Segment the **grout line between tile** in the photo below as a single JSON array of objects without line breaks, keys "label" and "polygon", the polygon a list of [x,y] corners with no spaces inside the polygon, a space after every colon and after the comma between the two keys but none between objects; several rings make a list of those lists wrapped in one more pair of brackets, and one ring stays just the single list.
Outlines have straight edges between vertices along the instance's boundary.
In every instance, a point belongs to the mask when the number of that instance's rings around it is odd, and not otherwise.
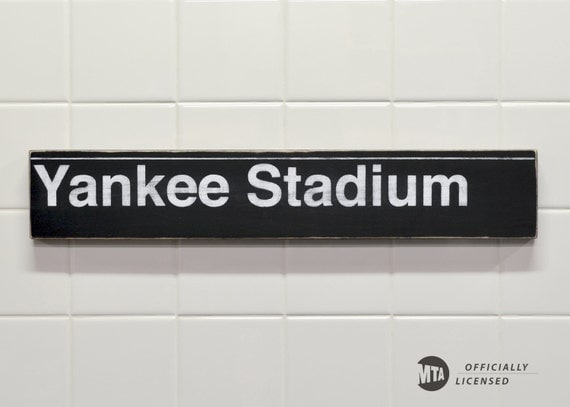
[{"label": "grout line between tile", "polygon": [[175,378],[173,385],[174,387],[174,405],[177,406],[179,405],[180,395],[180,360],[180,321],[177,315],[174,320],[174,367],[173,367]]},{"label": "grout line between tile", "polygon": [[283,65],[282,80],[282,95],[281,99],[283,103],[287,103],[288,89],[288,73],[289,75],[288,62],[289,58],[288,53],[288,31],[289,17],[288,13],[289,9],[287,0],[281,0],[282,18],[282,48],[282,61]]},{"label": "grout line between tile", "polygon": [[390,311],[389,315],[392,317],[394,316],[395,304],[395,297],[394,293],[395,285],[395,268],[394,263],[395,253],[394,255],[395,247],[395,243],[392,238],[389,242],[389,260],[388,267],[389,265],[390,300],[390,308],[389,306]]},{"label": "grout line between tile", "polygon": [[[504,321],[502,316],[499,316],[498,327],[498,338],[499,356],[500,360],[506,360],[506,354],[504,344],[505,346],[504,337]],[[499,391],[498,397],[499,401],[499,406],[503,406],[504,405],[503,401],[504,393],[503,391]]]},{"label": "grout line between tile", "polygon": [[[207,315],[190,315],[160,314],[95,314],[91,315],[73,314],[71,320],[84,319],[100,319],[104,318],[113,319],[214,319],[313,319],[385,319],[389,318],[400,319],[408,319],[412,318],[425,319],[437,319],[450,318],[454,319],[493,318],[519,318],[523,319],[538,318],[566,319],[570,318],[570,314],[526,314],[505,313],[500,315],[496,314],[398,314],[391,315],[387,314],[289,314],[285,316],[281,314],[229,314]],[[0,315],[0,319],[67,319],[71,317],[66,314],[55,314],[51,315],[43,314],[30,314],[26,315],[8,314]]]},{"label": "grout line between tile", "polygon": [[282,354],[283,359],[282,364],[282,393],[282,407],[286,407],[288,404],[288,400],[287,396],[289,383],[288,379],[289,363],[288,364],[289,358],[288,313],[288,298],[287,275],[287,249],[290,243],[288,241],[284,241],[282,247],[282,256],[281,260],[283,277],[283,293],[282,326],[282,333],[283,337],[282,344],[283,349]]},{"label": "grout line between tile", "polygon": [[72,319],[76,320],[99,319],[146,319],[151,320],[155,319],[174,320],[178,317],[173,314],[142,314],[138,315],[130,314],[97,314],[89,315],[73,314]]},{"label": "grout line between tile", "polygon": [[363,320],[367,321],[382,320],[388,320],[394,317],[388,315],[290,315],[285,319],[290,320]]},{"label": "grout line between tile", "polygon": [[502,249],[503,241],[502,239],[498,241],[497,249],[499,253],[498,252],[499,259],[498,257],[499,262],[498,275],[498,289],[497,308],[497,312],[499,316],[503,315],[504,306],[503,283],[503,273],[504,271],[502,255]]},{"label": "grout line between tile", "polygon": [[282,48],[283,69],[282,100],[282,124],[281,135],[283,148],[287,148],[288,144],[288,111],[287,107],[288,101],[289,73],[288,60],[289,62],[289,42],[288,38],[289,32],[289,7],[288,0],[281,0],[282,12],[282,22],[283,26],[282,31]]},{"label": "grout line between tile", "polygon": [[30,314],[26,315],[10,314],[3,314],[5,315],[0,315],[0,320],[5,319],[46,319],[65,320],[69,319],[69,315],[65,314],[54,314],[50,315],[46,314]]},{"label": "grout line between tile", "polygon": [[284,318],[287,316],[288,304],[288,299],[286,266],[286,253],[287,241],[281,243],[280,257],[281,269],[281,280],[282,294],[281,314]]},{"label": "grout line between tile", "polygon": [[73,333],[74,329],[73,318],[69,315],[68,322],[68,342],[69,340],[68,347],[69,345],[68,352],[68,376],[69,374],[68,381],[68,404],[70,407],[74,405],[73,401],[74,397],[74,393],[73,389],[74,379],[73,381],[74,375],[74,350],[73,343],[74,337]]},{"label": "grout line between tile", "polygon": [[289,307],[288,300],[288,288],[287,281],[288,283],[287,262],[287,256],[288,248],[290,244],[288,241],[284,241],[283,244],[282,268],[283,278],[283,310],[282,312],[284,317],[288,317],[288,311]]},{"label": "grout line between tile", "polygon": [[396,143],[396,121],[395,116],[396,118],[395,109],[395,105],[392,101],[392,103],[390,103],[390,147],[391,149],[395,149]]},{"label": "grout line between tile", "polygon": [[67,65],[68,74],[67,83],[67,121],[66,125],[67,137],[67,148],[70,149],[72,145],[71,123],[72,119],[72,44],[71,40],[72,36],[72,0],[67,0],[67,16],[66,14],[67,22],[67,45],[66,43],[67,49]]},{"label": "grout line between tile", "polygon": [[196,319],[197,320],[218,320],[222,319],[245,320],[251,319],[264,320],[282,320],[286,318],[282,315],[276,314],[270,315],[181,315],[177,318],[184,320]]},{"label": "grout line between tile", "polygon": [[73,286],[72,288],[73,269],[74,263],[72,260],[72,253],[73,241],[71,240],[68,242],[66,242],[67,246],[67,263],[68,271],[67,269],[68,275],[68,316],[70,319],[73,315],[72,312]]},{"label": "grout line between tile", "polygon": [[69,257],[69,303],[68,307],[69,307],[68,313],[71,318],[75,316],[73,311],[74,289],[73,280],[74,282],[74,273],[76,260],[75,258],[76,254],[75,249],[75,244],[76,244],[74,240],[70,240],[68,245]]},{"label": "grout line between tile", "polygon": [[395,35],[396,31],[395,26],[395,0],[390,0],[389,6],[390,8],[390,71],[390,92],[389,101],[393,104],[395,100],[395,46],[396,40]]},{"label": "grout line between tile", "polygon": [[286,317],[283,317],[282,320],[282,375],[282,407],[287,406],[287,400],[288,378],[288,371],[289,367],[288,360],[289,360],[288,355],[288,321]]},{"label": "grout line between tile", "polygon": [[[395,125],[395,107],[394,103],[395,99],[395,44],[396,40],[395,35],[396,30],[395,27],[395,0],[391,0],[389,5],[390,9],[390,101],[390,144],[392,149],[394,149],[396,144]],[[392,311],[393,294],[391,292],[392,297],[391,302],[391,313]],[[390,280],[392,286],[392,274]]]},{"label": "grout line between tile", "polygon": [[[68,386],[67,402],[69,407],[74,406],[74,329],[72,309],[73,299],[73,287],[72,283],[73,261],[73,239],[67,242],[68,288],[68,310],[67,314],[68,322]],[[72,0],[67,0],[67,65],[68,72],[67,95],[67,138],[67,146],[70,150],[72,146],[72,117],[73,111],[72,106],[73,82],[72,33],[72,17],[73,7]]]},{"label": "grout line between tile", "polygon": [[175,120],[176,120],[175,127],[175,149],[180,149],[180,89],[180,0],[175,0],[175,68],[175,73],[176,77],[175,82],[175,105],[176,109]]},{"label": "grout line between tile", "polygon": [[403,99],[351,100],[339,99],[289,100],[278,99],[274,100],[187,100],[143,101],[129,100],[113,101],[109,100],[75,101],[64,101],[60,100],[48,101],[34,101],[36,100],[22,101],[0,100],[0,106],[51,105],[100,105],[202,105],[206,106],[210,105],[214,106],[219,105],[276,105],[281,104],[292,105],[296,104],[301,105],[321,104],[328,105],[340,104],[349,106],[353,105],[396,104],[415,104],[419,105],[438,104],[455,105],[453,104],[465,105],[501,103],[508,106],[515,105],[542,105],[547,106],[566,105],[570,105],[570,99],[566,100],[543,100],[487,99],[476,100],[472,99],[465,99],[447,100],[439,99],[421,100]]},{"label": "grout line between tile", "polygon": [[180,24],[180,0],[174,0],[174,21],[175,31],[174,35],[175,45],[175,81],[175,101],[178,105],[180,98],[179,92],[180,86]]},{"label": "grout line between tile", "polygon": [[458,315],[448,314],[446,315],[442,314],[438,315],[432,314],[429,315],[425,314],[421,315],[419,314],[401,314],[397,315],[394,315],[393,318],[395,320],[403,319],[401,320],[418,319],[424,320],[435,319],[453,319],[457,320],[464,319],[497,319],[501,317],[497,315],[484,314],[476,315]]},{"label": "grout line between tile", "polygon": [[497,91],[497,95],[499,111],[498,113],[499,127],[499,131],[498,148],[504,148],[504,130],[503,107],[503,13],[504,5],[502,0],[498,0],[498,32],[499,37],[497,47],[498,56]]},{"label": "grout line between tile", "polygon": [[180,390],[181,386],[180,381],[180,321],[179,317],[180,313],[180,282],[181,260],[181,255],[180,250],[181,244],[181,240],[175,240],[175,250],[174,254],[175,258],[175,267],[176,289],[175,298],[176,296],[175,327],[174,349],[175,357],[174,365],[176,379],[174,384],[175,388],[174,392],[175,406],[179,406],[180,400]]},{"label": "grout line between tile", "polygon": [[498,57],[498,66],[497,87],[498,85],[497,94],[497,98],[499,103],[501,103],[503,99],[503,51],[504,43],[503,22],[504,8],[504,4],[503,0],[498,0],[498,35],[499,35],[497,47]]},{"label": "grout line between tile", "polygon": [[390,339],[388,345],[388,371],[390,372],[388,380],[389,381],[388,386],[388,395],[389,405],[391,406],[395,405],[394,401],[394,397],[395,393],[393,387],[395,382],[394,379],[395,375],[394,368],[394,358],[395,326],[395,320],[392,314],[389,321],[390,331]]},{"label": "grout line between tile", "polygon": [[287,105],[286,103],[282,103],[280,107],[281,111],[281,135],[280,133],[281,139],[281,143],[283,148],[286,149],[288,144],[288,122],[287,124],[288,116],[288,112]]}]

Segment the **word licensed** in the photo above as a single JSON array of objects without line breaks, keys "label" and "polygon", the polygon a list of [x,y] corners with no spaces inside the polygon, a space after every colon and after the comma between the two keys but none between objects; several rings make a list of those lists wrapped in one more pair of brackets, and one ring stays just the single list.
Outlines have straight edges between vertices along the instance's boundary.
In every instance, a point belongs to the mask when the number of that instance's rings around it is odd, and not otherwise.
[{"label": "word licensed", "polygon": [[244,152],[87,152],[54,151],[50,152],[32,152],[30,156],[32,238],[201,238],[224,237],[280,238],[462,237],[534,237],[536,233],[536,156],[534,151],[443,152],[378,151]]}]

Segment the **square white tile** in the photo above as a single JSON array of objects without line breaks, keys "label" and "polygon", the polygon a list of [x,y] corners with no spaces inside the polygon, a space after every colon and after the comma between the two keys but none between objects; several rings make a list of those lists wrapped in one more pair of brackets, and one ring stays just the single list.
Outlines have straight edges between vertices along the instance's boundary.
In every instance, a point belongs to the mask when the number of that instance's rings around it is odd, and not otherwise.
[{"label": "square white tile", "polygon": [[286,400],[289,407],[323,406],[332,407],[344,407],[348,406],[371,407],[390,405],[390,350],[391,320],[387,317],[372,317],[350,318],[330,317],[332,318],[288,318],[287,325],[286,354],[287,358],[286,377]]},{"label": "square white tile", "polygon": [[0,318],[0,380],[2,384],[0,388],[0,399],[3,406],[33,407],[38,406],[58,406],[65,407],[69,405],[69,318]]},{"label": "square white tile", "polygon": [[262,150],[283,148],[284,144],[283,129],[283,105],[279,103],[195,103],[179,105],[179,129],[178,133],[179,147],[185,149],[251,149]]},{"label": "square white tile", "polygon": [[391,15],[389,1],[381,0],[359,1],[303,1],[296,0],[288,2],[287,53],[287,99],[293,101],[358,100],[362,101],[379,100],[389,100],[391,87]]},{"label": "square white tile", "polygon": [[179,314],[216,315],[247,314],[253,315],[268,314],[282,314],[284,299],[283,264],[283,243],[257,241],[241,242],[219,241],[182,243],[180,248],[179,291]]},{"label": "square white tile", "polygon": [[567,235],[570,227],[570,210],[539,210],[538,223],[538,238],[534,240],[520,241],[504,241],[501,245],[501,254],[502,270],[501,274],[502,294],[502,312],[508,314],[538,315],[543,314],[561,314],[568,315],[570,311],[570,303],[568,299],[568,287],[570,287],[570,276],[568,272],[568,264],[570,264],[570,242]]},{"label": "square white tile", "polygon": [[390,104],[386,103],[288,103],[286,113],[286,142],[288,148],[311,149],[383,149],[392,148],[392,131],[391,120],[392,110]]},{"label": "square white tile", "polygon": [[180,407],[189,406],[224,407],[229,406],[266,407],[283,407],[283,350],[283,320],[279,318],[181,318],[179,322],[179,403]]},{"label": "square white tile", "polygon": [[394,98],[398,100],[495,100],[498,94],[499,62],[499,0],[446,0],[434,1],[412,0],[395,0]]},{"label": "square white tile", "polygon": [[7,104],[0,106],[0,131],[1,137],[0,160],[0,172],[11,176],[4,177],[2,183],[2,194],[0,194],[0,208],[29,208],[29,150],[56,149],[68,149],[68,107],[62,104]]},{"label": "square white tile", "polygon": [[419,240],[415,241],[394,241],[393,280],[394,313],[409,315],[497,314],[499,297],[499,241],[466,241],[453,239],[442,241]]},{"label": "square white tile", "polygon": [[283,91],[283,15],[281,2],[276,0],[254,1],[217,1],[183,0],[180,2],[179,33],[180,46],[179,55],[179,85],[180,99],[186,101],[236,101],[281,100]]},{"label": "square white tile", "polygon": [[567,175],[570,171],[570,163],[568,159],[568,153],[570,146],[570,104],[504,103],[503,108],[503,125],[504,131],[501,148],[512,149],[532,149],[538,151],[538,203],[540,208],[556,207],[570,208],[570,189],[559,186],[567,184]]},{"label": "square white tile", "polygon": [[534,100],[551,101],[570,100],[570,79],[567,73],[570,69],[570,53],[568,52],[570,32],[570,2],[563,0],[505,0],[503,8],[502,70],[503,99],[508,100]]},{"label": "square white tile", "polygon": [[299,241],[286,244],[285,253],[286,287],[286,313],[291,314],[389,314],[391,309],[390,243],[382,241],[338,242],[329,241],[325,242],[308,241],[304,242]]},{"label": "square white tile", "polygon": [[2,249],[2,255],[0,259],[0,315],[66,315],[69,311],[70,279],[69,274],[69,251],[67,242],[55,241],[38,241],[30,239],[29,212],[24,210],[2,210],[0,214],[0,242]]},{"label": "square white tile", "polygon": [[174,407],[176,396],[176,323],[174,318],[158,318],[154,317],[138,318],[116,317],[118,318],[74,318],[72,326],[72,402],[74,407],[122,407],[126,406],[149,407],[161,406]]},{"label": "square white tile", "polygon": [[509,384],[501,390],[502,406],[512,406],[529,407],[539,405],[564,405],[570,398],[570,389],[567,384],[568,368],[570,361],[570,350],[568,346],[570,339],[570,317],[504,317],[502,323],[503,359],[507,362],[517,364],[528,364],[524,373],[510,376]]},{"label": "square white tile", "polygon": [[71,26],[72,88],[72,101],[174,101],[176,93],[176,5],[174,0],[72,0]]},{"label": "square white tile", "polygon": [[498,104],[494,103],[396,103],[394,107],[394,143],[396,148],[403,149],[498,149],[500,122],[500,112]]},{"label": "square white tile", "polygon": [[0,47],[3,51],[4,57],[0,66],[0,101],[62,101],[67,100],[69,70],[68,65],[68,36],[67,27],[68,11],[68,2],[64,0],[36,0],[32,1],[2,0],[0,4]]},{"label": "square white tile", "polygon": [[[436,407],[441,406],[498,407],[500,387],[496,386],[457,385],[457,379],[461,383],[463,379],[468,377],[472,379],[478,375],[464,374],[470,369],[465,365],[486,362],[501,362],[499,336],[499,318],[488,317],[397,317],[394,321],[392,370],[393,388],[393,397],[392,406],[397,407],[419,406]],[[419,386],[423,366],[418,362],[429,356],[439,357],[447,366],[449,371],[445,385],[439,391],[429,391]]]},{"label": "square white tile", "polygon": [[72,314],[109,314],[174,314],[176,310],[176,294],[177,284],[175,260],[175,246],[168,242],[158,242],[128,241],[100,241],[87,242],[83,241],[74,242],[71,249],[72,279]]},{"label": "square white tile", "polygon": [[131,149],[174,149],[176,145],[176,104],[158,104],[147,103],[143,104],[74,104],[71,111],[71,147],[77,149]]}]

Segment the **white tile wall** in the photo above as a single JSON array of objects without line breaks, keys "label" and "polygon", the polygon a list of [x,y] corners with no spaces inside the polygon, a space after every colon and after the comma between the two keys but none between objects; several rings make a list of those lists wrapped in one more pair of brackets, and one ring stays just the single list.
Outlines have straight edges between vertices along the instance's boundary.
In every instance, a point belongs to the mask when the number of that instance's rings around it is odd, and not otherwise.
[{"label": "white tile wall", "polygon": [[394,15],[394,96],[400,100],[491,100],[496,98],[498,93],[499,55],[499,0],[440,0],[436,1],[414,0],[396,0]]},{"label": "white tile wall", "polygon": [[176,269],[175,248],[172,243],[164,242],[132,241],[111,241],[103,243],[80,241],[74,243],[71,249],[72,295],[72,313],[79,314],[104,315],[109,314],[174,314],[177,308],[176,299]]},{"label": "white tile wall", "polygon": [[357,405],[363,407],[385,405],[389,404],[391,383],[390,374],[390,342],[391,322],[389,318],[376,317],[342,318],[337,317],[323,318],[292,317],[287,321],[286,344],[286,401],[288,406],[297,407],[311,406],[326,407],[338,407],[350,405]]},{"label": "white tile wall", "polygon": [[502,302],[503,312],[510,314],[523,314],[527,315],[546,314],[570,314],[570,307],[567,290],[570,286],[570,277],[568,266],[570,262],[570,254],[567,235],[570,224],[570,212],[563,210],[540,210],[538,222],[539,222],[540,238],[532,241],[523,242],[507,241],[502,244],[501,249],[502,266],[501,279],[503,285],[502,292]]},{"label": "white tile wall", "polygon": [[167,103],[161,104],[115,104],[80,104],[72,106],[71,115],[71,148],[88,150],[97,149],[110,149],[114,150],[129,149],[151,150],[156,149],[174,149],[176,145],[176,105]]},{"label": "white tile wall", "polygon": [[570,396],[570,389],[567,385],[567,371],[570,360],[570,350],[567,345],[570,338],[570,321],[568,317],[551,317],[547,318],[527,317],[510,317],[502,319],[502,350],[505,360],[517,360],[524,361],[529,364],[528,375],[523,376],[504,391],[501,395],[503,406],[529,406],[541,404],[548,405],[557,405],[566,403]]},{"label": "white tile wall", "polygon": [[76,318],[72,325],[72,340],[71,353],[73,378],[72,385],[72,405],[79,407],[107,406],[112,407],[134,406],[147,407],[161,406],[168,407],[175,406],[177,361],[176,356],[176,323],[174,318],[157,317],[135,318],[124,317],[110,318],[99,318]]},{"label": "white tile wall", "polygon": [[282,103],[242,103],[207,103],[181,104],[179,108],[179,142],[178,147],[184,149],[251,149],[266,150],[283,148],[284,144],[283,125],[284,115]]},{"label": "white tile wall", "polygon": [[68,22],[69,2],[64,0],[1,0],[0,5],[0,49],[3,57],[0,66],[0,101],[67,101],[68,89]]},{"label": "white tile wall", "polygon": [[283,273],[283,243],[256,241],[237,242],[233,241],[223,242],[182,243],[179,252],[179,313],[198,315],[225,315],[240,314],[245,315],[282,314],[284,310]]},{"label": "white tile wall", "polygon": [[283,362],[284,321],[280,318],[180,318],[179,350],[179,406],[203,406],[222,407],[226,406],[247,407],[279,407],[283,405],[284,379]]},{"label": "white tile wall", "polygon": [[[0,0],[0,387],[0,406],[30,407],[149,406],[333,407],[338,406],[566,406],[570,328],[569,265],[570,192],[567,183],[570,131],[570,0]],[[340,242],[210,241],[74,241],[38,242],[28,239],[28,153],[29,149],[465,149],[532,148],[539,153],[539,238],[534,241],[344,241]],[[439,392],[427,392],[418,387],[417,361],[430,354],[445,358],[455,376],[467,361],[529,362],[537,375],[520,375],[505,387],[459,387],[451,382]]]},{"label": "white tile wall", "polygon": [[25,407],[40,406],[58,406],[65,407],[69,406],[70,367],[69,318],[46,318],[30,317],[28,318],[0,318],[0,379],[2,383],[0,387],[0,402],[6,406],[20,406]]},{"label": "white tile wall", "polygon": [[570,2],[563,0],[503,0],[503,31],[502,35],[503,65],[501,80],[503,87],[503,95],[506,100],[568,101],[570,97],[570,83],[566,74],[570,68],[570,55],[568,51],[570,32],[568,21],[570,17]]},{"label": "white tile wall", "polygon": [[340,0],[330,1],[308,0],[292,0],[287,2],[287,14],[288,24],[286,37],[287,83],[287,99],[292,100],[353,100],[357,101],[388,100],[390,96],[391,82],[391,25],[390,2],[383,0]]},{"label": "white tile wall", "polygon": [[393,254],[394,260],[393,294],[394,300],[393,310],[395,314],[414,315],[450,315],[461,314],[470,315],[493,314],[498,313],[499,289],[499,253],[498,242],[464,241],[458,240],[441,242],[427,241],[396,241]]},{"label": "white tile wall", "polygon": [[394,146],[399,149],[498,149],[500,126],[500,111],[498,103],[448,103],[395,103],[394,108]]},{"label": "white tile wall", "polygon": [[139,102],[154,101],[171,101],[175,99],[176,89],[176,2],[171,0],[70,0],[72,9],[71,18],[71,96],[74,101],[135,101]]},{"label": "white tile wall", "polygon": [[2,248],[0,259],[0,315],[66,315],[69,311],[69,251],[67,242],[55,241],[32,241],[29,237],[29,220],[28,211],[22,210],[1,210],[0,215],[0,244]]},{"label": "white tile wall", "polygon": [[391,107],[389,103],[307,103],[302,102],[298,103],[288,103],[286,113],[287,126],[286,141],[287,148],[300,149],[388,149],[392,147]]},{"label": "white tile wall", "polygon": [[361,315],[371,314],[375,315],[390,314],[391,304],[390,265],[390,242],[329,242],[300,241],[287,243],[285,250],[286,292],[286,310],[289,315],[329,314],[338,315],[346,314]]},{"label": "white tile wall", "polygon": [[276,0],[205,1],[201,0],[180,0],[179,51],[179,89],[181,100],[187,101],[224,100],[281,100],[283,93],[284,68],[283,61],[283,9],[281,3]]}]

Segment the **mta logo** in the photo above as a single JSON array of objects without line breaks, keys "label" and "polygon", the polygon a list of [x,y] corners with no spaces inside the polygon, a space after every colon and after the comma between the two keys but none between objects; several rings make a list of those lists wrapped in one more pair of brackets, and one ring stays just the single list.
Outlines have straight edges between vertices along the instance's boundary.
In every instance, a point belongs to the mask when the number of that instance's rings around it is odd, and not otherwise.
[{"label": "mta logo", "polygon": [[419,380],[418,385],[423,389],[427,391],[435,391],[440,389],[445,386],[449,378],[449,369],[445,361],[438,357],[434,356],[423,357],[418,363],[419,371]]}]

